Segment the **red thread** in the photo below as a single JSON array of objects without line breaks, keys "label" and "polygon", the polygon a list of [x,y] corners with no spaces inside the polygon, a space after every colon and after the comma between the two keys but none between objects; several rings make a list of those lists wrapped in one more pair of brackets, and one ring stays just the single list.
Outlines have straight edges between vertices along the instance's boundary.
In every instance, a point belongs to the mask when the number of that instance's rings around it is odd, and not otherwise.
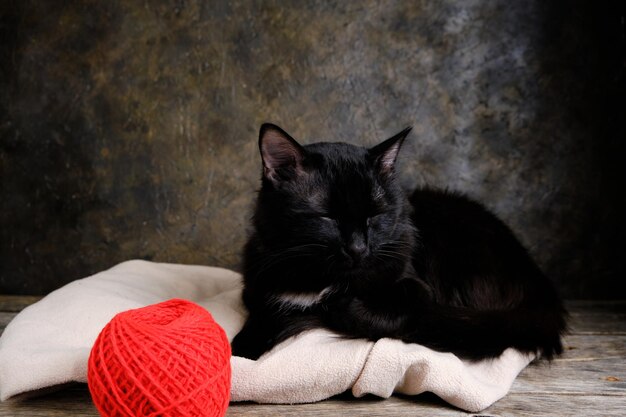
[{"label": "red thread", "polygon": [[224,331],[204,308],[186,300],[174,299],[161,303],[120,313],[113,318],[102,330],[93,347],[88,362],[88,382],[93,401],[101,415],[106,417],[133,416],[199,417],[224,415],[229,403],[231,374],[230,365],[231,349]]}]

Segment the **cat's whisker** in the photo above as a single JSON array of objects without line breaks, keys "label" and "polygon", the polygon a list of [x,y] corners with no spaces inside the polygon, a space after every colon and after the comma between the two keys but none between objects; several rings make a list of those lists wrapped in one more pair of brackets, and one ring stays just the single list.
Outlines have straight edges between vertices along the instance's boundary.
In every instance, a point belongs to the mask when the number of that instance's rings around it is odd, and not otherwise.
[{"label": "cat's whisker", "polygon": [[330,254],[326,259],[326,264],[325,274],[327,274],[331,272],[335,264],[337,259],[335,254]]},{"label": "cat's whisker", "polygon": [[308,256],[308,254],[295,253],[288,256],[281,256],[283,257],[276,256],[272,257],[265,263],[255,268],[255,274],[259,275],[276,265],[280,263],[281,261],[285,261]]},{"label": "cat's whisker", "polygon": [[[327,249],[328,247],[327,245],[317,244],[309,244],[305,245],[301,245],[293,247],[288,248],[283,251],[283,253],[302,251],[303,251],[315,248]],[[312,253],[315,251],[311,251]]]},{"label": "cat's whisker", "polygon": [[258,257],[258,260],[253,259],[250,266],[257,270],[259,274],[266,271],[276,264],[282,261],[292,260],[292,259],[301,257],[303,258],[316,255],[316,253],[312,252],[302,251],[307,248],[318,248],[327,249],[328,245],[317,243],[308,243],[305,244],[293,246],[276,250]]},{"label": "cat's whisker", "polygon": [[384,250],[382,250],[380,249],[376,252],[380,254],[395,255],[396,255],[402,258],[400,259],[408,259],[410,255],[410,253],[405,253],[396,251]]},{"label": "cat's whisker", "polygon": [[413,249],[413,245],[411,243],[402,241],[393,241],[389,242],[385,242],[380,245],[383,248],[394,248],[394,247],[410,249],[411,250]]},{"label": "cat's whisker", "polygon": [[258,259],[252,259],[249,265],[252,268],[263,267],[264,266],[273,259],[277,260],[275,261],[288,259],[285,254],[299,253],[299,256],[311,256],[317,254],[314,252],[303,251],[307,248],[320,248],[327,249],[328,247],[327,245],[315,243],[308,243],[310,244],[305,244],[293,246],[285,248],[281,248],[265,254],[258,256]]},{"label": "cat's whisker", "polygon": [[407,257],[405,256],[397,256],[398,254],[390,252],[379,251],[376,256],[378,259],[387,258],[394,259],[400,261],[406,261]]}]

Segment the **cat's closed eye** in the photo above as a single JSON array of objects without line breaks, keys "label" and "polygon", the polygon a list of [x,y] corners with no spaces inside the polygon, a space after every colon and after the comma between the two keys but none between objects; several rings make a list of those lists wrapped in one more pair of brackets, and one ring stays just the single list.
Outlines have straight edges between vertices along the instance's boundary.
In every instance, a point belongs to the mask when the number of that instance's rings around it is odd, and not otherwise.
[{"label": "cat's closed eye", "polygon": [[385,213],[372,213],[366,220],[366,225],[369,227],[374,225],[380,220],[381,220],[384,214]]},{"label": "cat's closed eye", "polygon": [[303,213],[298,213],[300,214],[304,217],[311,220],[321,220],[328,223],[336,223],[337,219],[331,214],[324,212],[323,213],[317,212],[301,212]]}]

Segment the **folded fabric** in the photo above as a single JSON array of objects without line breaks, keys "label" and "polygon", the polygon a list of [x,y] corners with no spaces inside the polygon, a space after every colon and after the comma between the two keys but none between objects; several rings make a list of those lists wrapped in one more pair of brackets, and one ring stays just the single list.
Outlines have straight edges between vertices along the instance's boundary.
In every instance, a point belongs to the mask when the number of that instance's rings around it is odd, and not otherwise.
[{"label": "folded fabric", "polygon": [[[208,310],[232,340],[243,324],[246,312],[240,300],[241,278],[239,274],[222,268],[156,263],[135,260],[120,264],[111,269],[69,284],[53,292],[17,315],[0,338],[0,401],[19,394],[74,381],[86,382],[88,356],[98,333],[116,313],[174,298],[181,298],[196,302]],[[342,339],[328,330],[319,329],[306,332],[282,343],[256,361],[238,357],[231,357],[232,375],[231,400],[265,403],[303,403],[319,401],[349,390],[357,397],[369,394],[387,398],[395,392],[410,395],[432,392],[451,404],[469,411],[480,411],[505,395],[518,374],[533,358],[510,349],[497,359],[473,363],[463,361],[451,354],[436,352],[422,346],[389,339],[382,339],[376,342]]]}]

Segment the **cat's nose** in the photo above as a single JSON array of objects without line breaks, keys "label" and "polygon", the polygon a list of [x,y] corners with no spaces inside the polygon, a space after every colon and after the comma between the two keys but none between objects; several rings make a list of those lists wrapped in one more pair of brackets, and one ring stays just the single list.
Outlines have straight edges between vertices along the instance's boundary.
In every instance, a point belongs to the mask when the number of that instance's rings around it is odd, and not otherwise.
[{"label": "cat's nose", "polygon": [[368,250],[367,245],[363,238],[359,238],[352,240],[346,249],[347,252],[354,262],[358,262],[366,255]]}]

